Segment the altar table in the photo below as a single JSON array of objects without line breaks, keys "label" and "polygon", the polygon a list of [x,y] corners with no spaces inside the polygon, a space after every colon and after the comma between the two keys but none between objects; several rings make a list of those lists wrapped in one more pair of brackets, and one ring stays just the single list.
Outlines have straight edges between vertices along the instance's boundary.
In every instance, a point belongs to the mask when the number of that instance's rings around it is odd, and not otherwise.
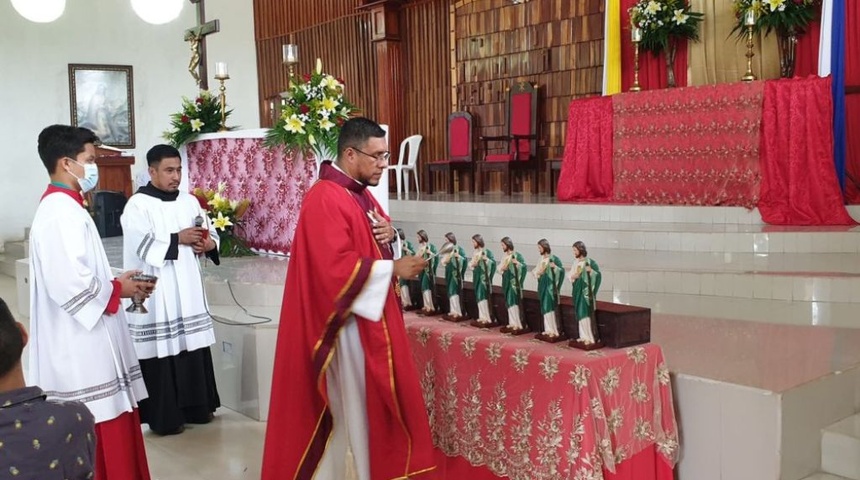
[{"label": "altar table", "polygon": [[661,349],[653,343],[619,350],[607,349],[585,352],[567,347],[566,343],[550,344],[534,340],[530,334],[516,337],[438,319],[406,314],[406,324],[420,378],[424,401],[429,415],[434,445],[442,452],[438,478],[470,478],[474,480],[499,476],[519,480],[580,479],[671,480],[679,454],[678,433],[674,412],[669,374]]},{"label": "altar table", "polygon": [[758,207],[766,223],[785,225],[854,225],[844,206],[833,160],[833,110],[830,78],[793,79],[657,90],[573,100],[570,105],[564,158],[557,189],[559,200],[666,205],[714,205]]}]

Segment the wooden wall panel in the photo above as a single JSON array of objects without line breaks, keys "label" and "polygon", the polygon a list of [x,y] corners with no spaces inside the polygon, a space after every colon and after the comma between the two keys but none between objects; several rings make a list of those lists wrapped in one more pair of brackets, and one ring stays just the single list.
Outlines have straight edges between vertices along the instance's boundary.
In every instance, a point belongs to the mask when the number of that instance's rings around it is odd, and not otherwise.
[{"label": "wooden wall panel", "polygon": [[255,28],[257,41],[281,37],[290,33],[325,24],[335,19],[354,14],[356,10],[363,2],[359,0],[254,0]]}]

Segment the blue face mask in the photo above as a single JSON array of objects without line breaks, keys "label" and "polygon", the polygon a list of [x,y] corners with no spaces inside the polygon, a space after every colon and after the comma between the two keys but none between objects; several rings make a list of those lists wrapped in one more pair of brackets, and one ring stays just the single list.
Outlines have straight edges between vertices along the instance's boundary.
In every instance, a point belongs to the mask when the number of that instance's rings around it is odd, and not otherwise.
[{"label": "blue face mask", "polygon": [[84,177],[80,178],[70,171],[68,172],[76,178],[83,194],[94,189],[98,183],[99,177],[98,166],[95,164],[82,164],[73,160],[76,163],[84,168]]}]

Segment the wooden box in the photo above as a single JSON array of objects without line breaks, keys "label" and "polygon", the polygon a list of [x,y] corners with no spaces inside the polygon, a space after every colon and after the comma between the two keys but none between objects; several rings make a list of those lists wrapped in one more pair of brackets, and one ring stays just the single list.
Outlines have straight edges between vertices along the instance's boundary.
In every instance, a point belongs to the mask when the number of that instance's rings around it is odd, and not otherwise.
[{"label": "wooden box", "polygon": [[650,342],[651,318],[651,310],[648,308],[597,301],[596,318],[601,339],[606,346],[614,348],[627,347]]}]

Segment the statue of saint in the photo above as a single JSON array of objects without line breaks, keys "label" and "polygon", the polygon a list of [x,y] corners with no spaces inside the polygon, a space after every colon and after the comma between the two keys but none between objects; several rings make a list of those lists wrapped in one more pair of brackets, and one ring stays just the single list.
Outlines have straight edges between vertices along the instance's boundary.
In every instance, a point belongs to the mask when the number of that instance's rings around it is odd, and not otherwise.
[{"label": "statue of saint", "polygon": [[496,267],[496,263],[493,255],[491,251],[485,247],[485,242],[480,234],[472,235],[473,254],[468,267],[472,269],[472,280],[474,288],[474,293],[478,308],[478,317],[473,324],[475,326],[488,328],[496,324],[491,312],[492,304],[492,279],[495,273]]},{"label": "statue of saint", "polygon": [[571,270],[570,277],[572,284],[572,296],[575,314],[577,320],[579,337],[578,343],[588,346],[600,343],[599,333],[597,328],[595,314],[596,298],[601,282],[601,274],[597,262],[589,258],[585,244],[581,241],[577,241],[572,245],[575,262]]},{"label": "statue of saint", "polygon": [[434,302],[435,280],[439,259],[436,255],[437,251],[436,247],[430,243],[428,235],[425,230],[420,230],[416,233],[419,245],[417,256],[421,257],[427,261],[427,265],[421,272],[418,277],[422,293],[423,303],[421,313],[428,315],[432,315],[436,313],[436,308]]},{"label": "statue of saint", "polygon": [[[401,302],[404,310],[408,311],[417,309],[417,306],[413,303],[410,289],[411,281],[400,277],[398,280],[400,288],[400,292]],[[399,228],[397,230],[401,243],[401,256],[404,257],[416,255],[416,251],[412,243],[406,239],[405,232]]]},{"label": "statue of saint", "polygon": [[521,317],[523,288],[526,274],[526,266],[524,258],[521,253],[516,252],[512,240],[508,237],[504,237],[501,241],[502,250],[505,255],[498,269],[502,274],[502,288],[505,298],[507,309],[508,325],[500,330],[504,333],[521,334],[529,331],[528,325],[524,325]]},{"label": "statue of saint", "polygon": [[455,235],[451,232],[445,234],[445,240],[454,247],[441,261],[442,265],[445,266],[445,278],[449,303],[449,312],[443,318],[450,321],[460,321],[466,318],[463,312],[460,301],[463,284],[463,280],[467,265],[465,251],[462,247],[458,246]]},{"label": "statue of saint", "polygon": [[543,332],[536,337],[542,340],[553,341],[559,341],[563,339],[563,329],[560,328],[558,314],[561,287],[564,280],[564,268],[560,259],[553,254],[549,242],[545,239],[541,239],[538,243],[538,250],[541,256],[540,262],[532,272],[538,280],[538,293],[543,321]]},{"label": "statue of saint", "polygon": [[200,60],[200,54],[199,49],[202,37],[196,34],[191,34],[188,40],[191,45],[191,51],[192,53],[188,68],[189,73],[192,75],[198,88],[201,88],[202,84],[198,69]]}]

